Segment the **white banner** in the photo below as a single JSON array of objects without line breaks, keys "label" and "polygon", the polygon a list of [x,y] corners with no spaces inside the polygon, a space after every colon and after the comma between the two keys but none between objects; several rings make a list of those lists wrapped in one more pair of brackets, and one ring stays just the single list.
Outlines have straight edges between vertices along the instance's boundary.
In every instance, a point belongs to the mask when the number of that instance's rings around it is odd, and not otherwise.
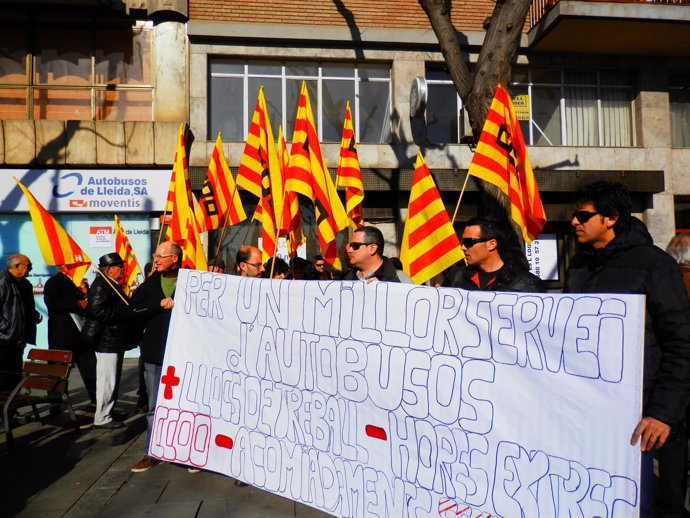
[{"label": "white banner", "polygon": [[477,292],[384,283],[261,280],[184,270],[180,271],[150,449],[151,456],[218,472],[341,517],[433,516],[471,518],[636,517],[641,453],[628,442],[641,413],[643,297],[622,295],[572,295]]},{"label": "white banner", "polygon": [[12,178],[13,176],[20,180],[49,212],[104,212],[111,213],[164,211],[171,174],[171,170],[81,169],[30,170],[24,169],[5,169],[3,173],[4,179],[0,184],[0,212],[28,211],[28,202]]}]

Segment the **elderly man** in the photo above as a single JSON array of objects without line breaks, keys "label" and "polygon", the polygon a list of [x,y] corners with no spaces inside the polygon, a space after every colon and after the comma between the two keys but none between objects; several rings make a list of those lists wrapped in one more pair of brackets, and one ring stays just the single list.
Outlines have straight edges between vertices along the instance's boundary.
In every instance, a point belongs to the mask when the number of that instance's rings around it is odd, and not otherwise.
[{"label": "elderly man", "polygon": [[263,272],[265,271],[265,268],[261,261],[262,257],[261,251],[255,247],[250,245],[246,245],[239,248],[236,256],[235,273],[240,276],[247,277],[261,277]]},{"label": "elderly man", "polygon": [[381,281],[392,282],[400,282],[395,266],[387,257],[383,256],[384,246],[384,241],[382,233],[378,228],[371,226],[365,226],[354,231],[352,241],[346,245],[346,249],[350,264],[353,268],[344,274],[343,280],[363,280],[367,282]]},{"label": "elderly man", "polygon": [[[571,223],[581,250],[573,259],[566,275],[566,293],[625,293],[645,295],[644,367],[642,417],[632,434],[631,445],[641,444],[642,458],[640,500],[641,517],[661,516],[670,517],[683,516],[686,489],[682,471],[669,474],[669,457],[666,446],[673,450],[676,442],[684,440],[683,422],[690,392],[690,307],[678,267],[673,258],[655,246],[645,224],[631,215],[632,203],[628,190],[619,183],[599,182],[582,187],[575,195],[575,208]],[[666,495],[653,505],[654,451],[658,449],[661,494]]]},{"label": "elderly man", "polygon": [[[168,332],[174,301],[174,296],[179,270],[183,257],[182,248],[175,242],[164,242],[157,248],[153,258],[152,273],[136,290],[132,299],[132,306],[135,317],[143,329],[143,335],[140,346],[144,364],[146,386],[149,399],[149,411],[147,415],[147,436],[144,450],[148,453],[159,386]],[[146,455],[131,468],[132,472],[137,473],[146,471],[160,462]]]},{"label": "elderly man", "polygon": [[27,277],[32,268],[31,260],[23,254],[11,254],[6,261],[6,270],[0,272],[0,371],[6,371],[0,373],[0,390],[10,390],[15,387],[21,378],[24,349],[27,343],[35,344],[36,338],[36,324],[42,320],[41,315],[35,309],[33,294],[33,288]]},{"label": "elderly man", "polygon": [[455,276],[445,284],[450,286],[470,290],[533,292],[544,292],[545,288],[541,280],[534,275],[530,273],[524,255],[520,257],[515,253],[507,253],[504,249],[506,238],[498,223],[492,220],[478,217],[469,220],[463,232],[461,240],[461,247],[464,253],[467,267],[455,272]]},{"label": "elderly man", "polygon": [[94,427],[112,430],[126,427],[119,421],[125,418],[126,414],[114,412],[118,396],[124,353],[129,341],[128,326],[130,319],[129,299],[123,290],[120,282],[124,273],[124,260],[115,252],[99,257],[99,275],[95,278],[90,291],[86,311],[86,320],[82,329],[81,339],[85,339],[87,346],[94,346],[96,353],[96,407],[94,417]]}]

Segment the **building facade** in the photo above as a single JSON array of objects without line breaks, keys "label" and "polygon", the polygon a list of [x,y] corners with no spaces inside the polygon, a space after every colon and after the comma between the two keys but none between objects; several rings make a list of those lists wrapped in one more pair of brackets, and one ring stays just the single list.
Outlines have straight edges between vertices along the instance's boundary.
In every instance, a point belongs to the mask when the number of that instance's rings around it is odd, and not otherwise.
[{"label": "building facade", "polygon": [[[144,176],[158,173],[168,180],[179,123],[188,122],[192,139],[189,159],[193,188],[200,189],[218,131],[222,135],[226,156],[234,172],[239,163],[258,90],[263,84],[275,135],[279,124],[290,141],[301,82],[306,80],[330,173],[335,174],[345,102],[351,103],[365,188],[365,219],[383,229],[389,244],[388,255],[396,255],[402,231],[416,153],[422,149],[451,215],[472,157],[471,132],[425,13],[416,0],[320,0],[311,2],[258,0],[89,0],[26,2],[1,1],[6,16],[0,22],[0,168],[7,184],[15,170],[28,170],[36,177],[82,171]],[[510,85],[549,221],[546,229],[557,267],[551,278],[554,289],[560,285],[571,247],[569,194],[582,183],[602,179],[624,182],[633,193],[636,213],[646,222],[657,244],[663,247],[677,229],[690,229],[690,181],[685,167],[690,161],[690,14],[689,1],[601,2],[581,0],[535,0],[525,26]],[[452,3],[452,16],[461,43],[472,65],[476,60],[493,3],[475,0]],[[130,213],[143,232],[148,229],[147,255],[155,241],[161,187]],[[233,229],[225,235],[221,252],[230,260],[239,242],[258,237],[258,227]],[[459,223],[483,209],[479,189],[470,181],[458,215]],[[110,218],[114,210],[97,212],[84,207],[68,207],[62,217],[89,220]],[[28,216],[6,195],[0,210],[5,221]],[[316,253],[313,224],[304,210],[310,230],[307,256]],[[257,201],[242,192],[249,214]],[[210,236],[210,249],[215,248],[217,236]]]}]

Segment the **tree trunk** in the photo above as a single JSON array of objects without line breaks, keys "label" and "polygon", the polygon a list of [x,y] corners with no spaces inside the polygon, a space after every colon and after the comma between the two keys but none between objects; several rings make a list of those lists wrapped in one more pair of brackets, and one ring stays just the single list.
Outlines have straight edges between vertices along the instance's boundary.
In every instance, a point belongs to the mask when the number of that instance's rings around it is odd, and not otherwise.
[{"label": "tree trunk", "polygon": [[431,25],[438,39],[440,47],[456,90],[463,101],[475,139],[480,135],[498,81],[508,81],[520,38],[531,0],[498,0],[491,18],[490,24],[480,51],[475,73],[470,72],[465,54],[458,43],[456,32],[450,18],[451,0],[418,0],[428,17]]}]

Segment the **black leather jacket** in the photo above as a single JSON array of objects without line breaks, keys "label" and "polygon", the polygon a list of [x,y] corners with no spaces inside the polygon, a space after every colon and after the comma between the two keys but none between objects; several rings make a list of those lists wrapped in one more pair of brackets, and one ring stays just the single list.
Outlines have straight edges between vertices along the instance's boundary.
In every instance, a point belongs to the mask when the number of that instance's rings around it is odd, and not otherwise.
[{"label": "black leather jacket", "polygon": [[98,331],[95,347],[96,352],[113,353],[120,353],[131,347],[136,339],[133,328],[130,324],[131,312],[127,304],[129,300],[118,283],[99,275],[94,281],[89,292],[88,304],[86,310],[87,319],[84,328],[89,329],[96,327]]}]

